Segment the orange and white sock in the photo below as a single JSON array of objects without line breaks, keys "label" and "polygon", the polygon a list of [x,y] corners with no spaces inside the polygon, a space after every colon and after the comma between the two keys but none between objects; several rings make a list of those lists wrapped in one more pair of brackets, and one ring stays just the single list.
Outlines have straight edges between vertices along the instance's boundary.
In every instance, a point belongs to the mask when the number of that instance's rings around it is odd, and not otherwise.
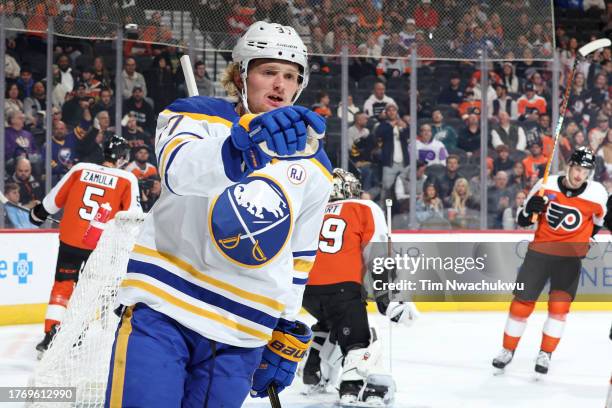
[{"label": "orange and white sock", "polygon": [[550,295],[548,305],[548,317],[544,325],[541,346],[541,350],[550,353],[554,352],[562,336],[564,330],[566,319],[570,309],[571,303],[571,298],[569,294],[561,291],[553,291]]},{"label": "orange and white sock", "polygon": [[55,281],[51,293],[49,304],[47,308],[45,319],[45,325],[44,329],[46,334],[50,331],[53,325],[61,323],[66,312],[67,304],[72,294],[75,284],[73,281],[60,281],[62,282]]},{"label": "orange and white sock", "polygon": [[528,318],[535,308],[535,302],[531,301],[523,301],[515,298],[511,303],[508,317],[504,331],[503,344],[504,349],[515,350],[526,328]]}]

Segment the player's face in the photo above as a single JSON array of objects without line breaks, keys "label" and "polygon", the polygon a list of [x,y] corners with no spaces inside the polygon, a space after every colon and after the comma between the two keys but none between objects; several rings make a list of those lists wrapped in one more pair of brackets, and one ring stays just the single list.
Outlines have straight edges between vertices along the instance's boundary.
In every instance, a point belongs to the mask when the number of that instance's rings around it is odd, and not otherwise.
[{"label": "player's face", "polygon": [[569,169],[567,178],[568,182],[570,188],[576,188],[580,187],[583,183],[587,181],[590,173],[590,169],[575,165],[569,167]]},{"label": "player's face", "polygon": [[300,73],[297,64],[284,61],[265,59],[253,61],[250,65],[247,80],[247,99],[249,108],[252,113],[258,113],[267,112],[277,108],[291,105],[294,96],[298,90],[300,82]]}]

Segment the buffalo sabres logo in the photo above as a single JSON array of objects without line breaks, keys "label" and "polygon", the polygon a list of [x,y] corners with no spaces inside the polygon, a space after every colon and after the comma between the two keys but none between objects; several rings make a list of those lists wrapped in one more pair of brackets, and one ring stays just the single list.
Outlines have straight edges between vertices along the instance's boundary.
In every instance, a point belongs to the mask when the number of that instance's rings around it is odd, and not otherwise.
[{"label": "buffalo sabres logo", "polygon": [[556,202],[551,202],[548,207],[546,215],[547,221],[550,227],[555,230],[561,227],[567,231],[574,231],[581,225],[581,215],[579,211],[573,207],[564,206]]},{"label": "buffalo sabres logo", "polygon": [[233,185],[224,190],[213,203],[209,223],[210,232],[216,246],[229,260],[242,266],[251,267],[258,267],[272,260],[280,251],[287,241],[290,234],[291,224],[291,217],[290,206],[286,195],[279,185],[269,178],[258,176],[251,176],[241,183]]}]

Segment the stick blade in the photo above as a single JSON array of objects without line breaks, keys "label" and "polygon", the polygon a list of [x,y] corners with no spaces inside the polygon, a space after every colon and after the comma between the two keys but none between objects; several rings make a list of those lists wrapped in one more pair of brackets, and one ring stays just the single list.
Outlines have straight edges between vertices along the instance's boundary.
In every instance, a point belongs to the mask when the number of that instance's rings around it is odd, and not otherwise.
[{"label": "stick blade", "polygon": [[612,46],[612,41],[607,38],[602,38],[593,41],[581,47],[578,51],[583,57],[585,57],[598,49]]}]

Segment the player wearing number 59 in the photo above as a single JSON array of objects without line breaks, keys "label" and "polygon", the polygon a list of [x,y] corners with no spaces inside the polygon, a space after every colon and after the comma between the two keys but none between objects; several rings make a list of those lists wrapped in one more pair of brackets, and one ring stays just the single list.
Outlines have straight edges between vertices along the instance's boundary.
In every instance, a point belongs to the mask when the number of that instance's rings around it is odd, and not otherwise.
[{"label": "player wearing number 59", "polygon": [[[309,80],[306,48],[294,28],[258,21],[238,40],[221,83],[233,100],[195,96],[175,101],[159,115],[155,144],[163,191],[145,221],[129,260],[127,274],[118,292],[118,300],[125,307],[113,349],[106,399],[108,407],[240,407],[247,396],[266,397],[273,386],[278,393],[292,382],[296,368],[311,340],[310,328],[296,320],[300,308],[305,281],[315,256],[323,211],[331,190],[331,166],[318,139],[308,133],[324,133],[325,121],[315,113],[294,103]],[[187,85],[192,89],[187,68]]]},{"label": "player wearing number 59", "polygon": [[31,210],[30,219],[33,224],[41,225],[49,215],[64,210],[59,229],[59,238],[60,242],[55,275],[55,279],[46,313],[45,324],[45,338],[35,347],[41,354],[47,349],[61,322],[65,313],[67,304],[78,280],[80,270],[95,247],[95,243],[87,233],[91,222],[97,222],[93,219],[102,207],[108,220],[119,211],[140,208],[138,184],[136,177],[132,173],[116,168],[116,163],[127,157],[129,147],[124,139],[115,135],[104,144],[104,161],[102,165],[87,163],[79,163],[71,168],[40,203]]}]

